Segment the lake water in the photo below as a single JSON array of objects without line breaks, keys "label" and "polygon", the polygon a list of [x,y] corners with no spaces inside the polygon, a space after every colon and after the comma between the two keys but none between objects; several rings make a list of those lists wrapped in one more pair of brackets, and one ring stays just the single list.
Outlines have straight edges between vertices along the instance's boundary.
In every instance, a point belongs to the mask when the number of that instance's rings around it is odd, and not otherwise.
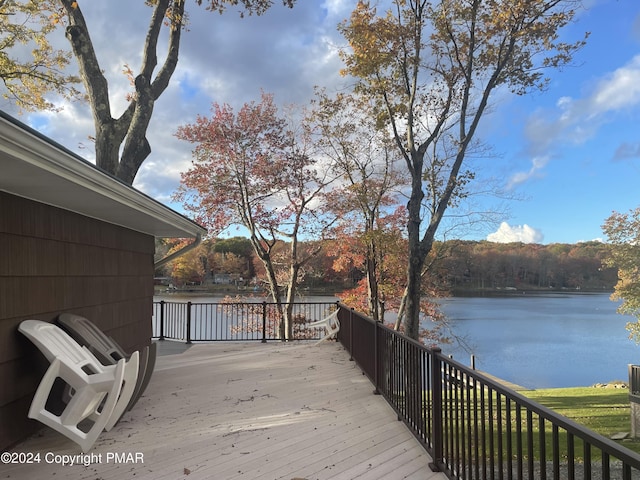
[{"label": "lake water", "polygon": [[[500,297],[460,297],[444,299],[439,302],[450,320],[452,333],[464,337],[471,347],[477,369],[529,388],[585,386],[617,380],[628,381],[627,364],[640,364],[640,347],[629,339],[625,324],[635,318],[615,313],[618,304],[611,301],[608,294],[537,294]],[[470,354],[459,346],[445,345],[442,350],[464,364],[470,365]]]},{"label": "lake water", "polygon": [[[443,345],[442,350],[464,364],[469,366],[471,353],[475,355],[476,368],[528,388],[541,388],[585,386],[617,380],[628,381],[627,364],[640,364],[640,346],[629,340],[625,324],[635,318],[616,314],[617,303],[611,301],[608,294],[571,293],[567,294],[553,294],[513,295],[501,297],[459,297],[443,299],[439,301],[450,322],[453,335],[464,338],[470,347],[471,352],[455,345]],[[216,302],[222,297],[182,297],[178,293],[156,298],[171,301]],[[336,297],[300,297],[301,302],[334,302]]]}]

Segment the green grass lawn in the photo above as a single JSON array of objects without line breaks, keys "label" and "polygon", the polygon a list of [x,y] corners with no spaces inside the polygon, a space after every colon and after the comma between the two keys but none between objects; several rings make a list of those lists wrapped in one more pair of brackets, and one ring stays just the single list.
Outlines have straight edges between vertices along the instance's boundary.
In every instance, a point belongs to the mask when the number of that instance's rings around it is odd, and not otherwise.
[{"label": "green grass lawn", "polygon": [[[545,389],[519,392],[535,401],[608,438],[617,433],[631,431],[629,392],[625,389],[584,387],[575,388]],[[640,454],[640,440],[626,439],[618,443]]]}]

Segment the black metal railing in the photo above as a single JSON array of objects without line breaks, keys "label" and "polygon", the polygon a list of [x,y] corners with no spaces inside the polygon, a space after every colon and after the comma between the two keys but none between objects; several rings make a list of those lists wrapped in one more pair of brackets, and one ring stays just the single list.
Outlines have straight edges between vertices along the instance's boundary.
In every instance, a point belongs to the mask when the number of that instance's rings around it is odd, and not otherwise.
[{"label": "black metal railing", "polygon": [[629,392],[630,396],[636,397],[640,398],[640,365],[633,365],[628,365],[629,381]]},{"label": "black metal railing", "polygon": [[[280,339],[279,327],[282,315],[276,303],[260,302],[225,302],[213,303],[160,301],[153,303],[152,338],[178,340],[190,343],[194,341],[266,341]],[[337,303],[320,302],[304,303],[292,303],[293,339],[317,339],[322,337],[324,331],[317,329],[307,329],[307,324],[324,318],[337,308]]]},{"label": "black metal railing", "polygon": [[443,355],[439,349],[430,349],[369,318],[340,305],[339,318],[341,326],[339,340],[375,386],[375,391],[383,395],[404,422],[433,458],[432,469],[444,472],[449,478],[471,480],[578,479],[627,480],[640,478],[640,456],[615,442],[592,431],[504,386],[498,382]]},{"label": "black metal railing", "polygon": [[[442,354],[441,349],[427,347],[339,303],[299,303],[293,305],[294,339],[313,339],[322,337],[324,332],[304,327],[310,322],[323,319],[338,307],[340,326],[338,339],[372,382],[376,392],[384,397],[433,459],[432,469],[444,472],[451,479],[475,480],[576,479],[625,480],[640,479],[640,456],[615,442],[596,433],[506,387],[499,382]],[[182,303],[161,301],[154,303],[153,337],[186,341],[251,340],[258,341],[279,340],[278,327],[281,317],[275,303]],[[630,384],[636,380],[640,391],[640,368],[630,370]]]}]

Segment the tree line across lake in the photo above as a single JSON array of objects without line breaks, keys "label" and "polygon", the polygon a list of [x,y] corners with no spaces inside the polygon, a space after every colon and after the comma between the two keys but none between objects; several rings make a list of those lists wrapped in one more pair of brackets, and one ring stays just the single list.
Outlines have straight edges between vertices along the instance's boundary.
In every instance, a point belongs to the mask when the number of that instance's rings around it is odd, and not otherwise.
[{"label": "tree line across lake", "polygon": [[[476,291],[557,290],[611,291],[617,281],[617,269],[603,266],[603,260],[611,249],[610,245],[595,241],[572,244],[553,244],[495,243],[487,241],[452,240],[437,243],[428,275],[441,291],[456,293]],[[156,272],[156,276],[177,286],[198,285],[214,289],[232,285],[244,288],[260,286],[263,281],[264,269],[255,255],[248,239],[241,237],[209,240],[171,264]],[[351,257],[346,268],[334,241],[323,241],[321,251],[305,265],[301,288],[308,290],[338,291],[355,287],[365,275],[364,265],[358,265],[358,256]],[[302,248],[317,249],[319,242],[307,242]],[[171,248],[169,244],[160,244],[157,248],[160,253]],[[283,252],[287,249],[283,243]]]}]

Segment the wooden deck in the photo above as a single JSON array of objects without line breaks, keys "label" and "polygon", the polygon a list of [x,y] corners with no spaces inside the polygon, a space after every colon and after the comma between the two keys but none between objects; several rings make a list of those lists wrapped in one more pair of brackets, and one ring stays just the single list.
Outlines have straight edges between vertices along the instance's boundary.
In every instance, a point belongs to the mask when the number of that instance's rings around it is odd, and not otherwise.
[{"label": "wooden deck", "polygon": [[0,464],[0,479],[126,480],[131,479],[167,480],[296,479],[395,479],[445,480],[443,473],[432,473],[428,466],[431,459],[381,396],[374,395],[372,385],[338,343],[315,346],[309,343],[227,343],[194,345],[185,351],[172,352],[166,347],[181,348],[167,343],[160,350],[172,354],[160,356],[151,382],[145,394],[131,412],[127,413],[112,431],[103,433],[89,453],[73,460],[84,461],[89,465],[62,465],[64,455],[77,456],[81,452],[75,444],[48,428],[11,451],[40,454],[40,463],[23,465]]}]

